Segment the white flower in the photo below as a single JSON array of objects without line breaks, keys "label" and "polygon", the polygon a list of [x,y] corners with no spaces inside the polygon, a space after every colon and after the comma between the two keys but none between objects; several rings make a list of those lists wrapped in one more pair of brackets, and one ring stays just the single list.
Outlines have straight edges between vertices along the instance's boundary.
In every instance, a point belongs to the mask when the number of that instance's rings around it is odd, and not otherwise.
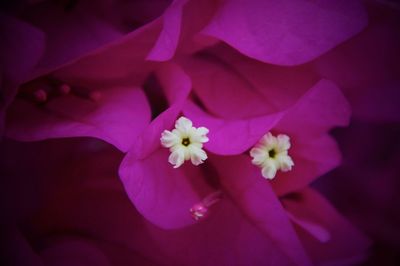
[{"label": "white flower", "polygon": [[171,131],[165,130],[162,132],[160,140],[163,147],[169,148],[171,153],[168,160],[176,169],[183,164],[185,160],[191,160],[192,164],[197,166],[207,159],[207,155],[203,149],[203,143],[208,142],[207,134],[209,131],[207,128],[203,127],[196,128],[192,126],[192,121],[184,117],[180,117],[175,124],[175,128]]},{"label": "white flower", "polygon": [[294,163],[288,153],[290,146],[290,140],[287,135],[281,134],[276,137],[269,132],[264,135],[254,148],[250,149],[250,154],[253,158],[252,163],[262,168],[262,176],[268,179],[273,179],[275,176],[277,171],[280,170],[284,172],[291,170],[294,165]]}]

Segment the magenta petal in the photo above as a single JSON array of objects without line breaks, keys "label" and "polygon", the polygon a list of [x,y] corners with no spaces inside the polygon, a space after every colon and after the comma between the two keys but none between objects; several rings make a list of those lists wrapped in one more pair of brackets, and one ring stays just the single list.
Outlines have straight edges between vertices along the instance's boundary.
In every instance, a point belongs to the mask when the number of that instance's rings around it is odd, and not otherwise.
[{"label": "magenta petal", "polygon": [[[240,103],[241,109],[245,109],[243,104],[253,105],[253,112],[255,112],[256,107],[261,110],[281,110],[290,107],[295,102],[320,79],[313,68],[313,65],[309,64],[291,67],[266,64],[256,60],[247,57],[239,53],[235,50],[225,45],[220,44],[206,51],[220,59],[220,65],[217,74],[211,71],[217,67],[207,67],[211,73],[208,76],[204,75],[203,79],[209,78],[212,82],[217,83],[217,78],[221,79],[226,82],[233,78],[233,84],[218,86],[218,92],[214,97],[218,97],[218,93],[222,90],[232,90],[232,86],[239,97],[243,99]],[[247,94],[252,94],[258,99],[244,99]],[[262,100],[264,107],[254,105],[257,100]],[[210,90],[210,88],[202,87],[201,90]],[[202,99],[203,102],[212,101],[209,99]],[[235,83],[235,78],[240,81]],[[192,69],[194,64],[191,63]],[[221,96],[225,96],[223,92]]]},{"label": "magenta petal", "polygon": [[[145,265],[137,258],[138,254],[153,260],[159,265],[193,265],[197,266],[210,265],[265,265],[278,266],[295,264],[277,248],[275,243],[256,228],[231,201],[229,198],[225,198],[212,207],[210,216],[195,225],[175,230],[166,230],[158,227],[146,221],[132,206],[116,179],[110,176],[102,179],[103,185],[99,187],[98,176],[93,176],[84,183],[70,184],[70,189],[62,188],[65,192],[56,194],[57,201],[47,203],[51,206],[40,215],[35,224],[41,236],[56,232],[84,232],[96,240],[97,246],[101,246],[105,252],[115,265],[132,265],[126,262],[131,258],[136,264]],[[166,178],[174,178],[172,175]],[[118,250],[123,251],[117,254]]]},{"label": "magenta petal", "polygon": [[159,61],[164,61],[168,60],[172,58],[178,45],[179,38],[181,30],[182,10],[184,6],[188,0],[175,0],[171,5],[165,12],[163,16],[163,29],[160,34],[156,43],[147,57],[148,60]]},{"label": "magenta petal", "polygon": [[4,15],[0,13],[0,58],[1,58],[0,73],[0,135],[3,136],[5,111],[15,95],[18,86],[25,80],[44,53],[45,36],[40,30],[26,23],[14,18]]},{"label": "magenta petal", "polygon": [[324,134],[320,136],[315,136],[308,138],[298,138],[292,137],[291,140],[292,147],[290,148],[289,153],[295,164],[291,171],[287,172],[278,172],[276,178],[270,182],[276,194],[281,196],[291,192],[294,192],[307,186],[316,179],[339,165],[341,161],[341,155],[337,144],[334,139],[327,134]]},{"label": "magenta petal", "polygon": [[186,99],[191,89],[192,85],[190,78],[178,65],[170,63],[163,65],[157,69],[156,74],[162,87],[167,99],[171,106],[176,105],[181,105]]},{"label": "magenta petal", "polygon": [[122,36],[122,34],[110,24],[95,15],[91,9],[86,9],[82,3],[77,3],[74,9],[67,11],[59,4],[50,1],[32,7],[27,9],[24,15],[27,20],[42,30],[46,36],[46,48],[44,56],[41,59],[36,71],[36,75],[51,70],[79,57],[97,48]]},{"label": "magenta petal", "polygon": [[100,138],[114,145],[122,151],[128,151],[135,141],[136,138],[150,122],[150,109],[146,97],[140,88],[112,88],[101,90],[102,97],[97,103],[90,100],[68,95],[51,100],[44,106],[39,106],[18,98],[10,108],[9,115],[7,119],[7,128],[6,135],[11,138],[23,141],[35,141],[50,138],[88,136]]},{"label": "magenta petal", "polygon": [[189,211],[192,206],[202,200],[197,191],[207,193],[207,188],[202,179],[200,168],[187,164],[178,169],[174,169],[168,162],[169,151],[166,149],[159,149],[147,157],[139,160],[133,153],[128,153],[121,165],[119,173],[129,198],[141,214],[148,220],[156,225],[166,229],[171,229],[185,226],[195,223]]},{"label": "magenta petal", "polygon": [[3,76],[3,82],[5,82],[6,78],[15,81],[23,82],[27,77],[28,71],[32,70],[35,65],[36,65],[43,54],[45,39],[44,33],[37,28],[31,25],[17,19],[0,14],[0,37],[1,41],[0,46],[1,63],[0,70]]},{"label": "magenta petal", "polygon": [[257,90],[257,88],[250,83],[245,76],[240,73],[220,60],[210,56],[203,58],[187,58],[182,63],[186,72],[190,75],[193,85],[193,90],[205,106],[209,112],[221,117],[229,119],[237,119],[263,115],[277,110],[270,100]]},{"label": "magenta petal", "polygon": [[179,55],[188,54],[193,54],[215,44],[219,42],[219,40],[210,36],[199,33],[209,22],[212,18],[218,6],[218,2],[211,0],[204,0],[200,1],[188,1],[185,5],[183,9],[182,20],[181,32],[178,47],[175,53]]},{"label": "magenta petal", "polygon": [[367,15],[360,1],[326,1],[317,3],[306,1],[281,1],[277,2],[252,0],[243,5],[242,0],[224,1],[213,20],[202,32],[223,40],[246,55],[264,62],[283,65],[293,65],[307,62],[322,54],[361,31],[367,23]]},{"label": "magenta petal", "polygon": [[329,233],[329,239],[323,243],[302,226],[295,226],[309,254],[317,265],[353,265],[365,258],[367,249],[371,242],[359,231],[354,227],[335,210],[327,200],[326,200],[315,191],[311,189],[304,189],[294,196],[283,200],[284,206],[296,219],[304,222],[311,223],[325,230]]},{"label": "magenta petal", "polygon": [[263,234],[251,221],[247,220],[245,215],[229,200],[223,200],[213,208],[213,212],[205,221],[194,226],[189,227],[182,230],[168,231],[158,229],[151,226],[147,226],[150,236],[158,242],[155,242],[160,249],[160,254],[168,254],[172,261],[170,265],[196,265],[200,266],[207,265],[269,265],[273,266],[290,265],[305,265],[301,261],[295,262],[290,259],[279,248],[274,241]]},{"label": "magenta petal", "polygon": [[163,14],[163,28],[158,38],[156,43],[148,55],[146,59],[156,61],[165,61],[169,60],[177,53],[187,53],[191,54],[203,48],[211,45],[217,42],[214,38],[207,36],[197,34],[208,22],[211,18],[215,10],[217,4],[212,0],[193,1],[183,0],[175,0]]},{"label": "magenta petal", "polygon": [[157,37],[160,29],[160,22],[157,20],[153,22],[119,39],[119,40],[101,48],[55,71],[54,76],[62,80],[67,80],[85,86],[99,86],[103,87],[106,84],[142,84],[145,79],[148,75],[155,67],[152,63],[145,62],[145,58]]},{"label": "magenta petal", "polygon": [[311,265],[284,210],[275,194],[266,180],[261,175],[259,169],[251,164],[251,158],[248,156],[241,155],[230,157],[213,157],[212,160],[217,168],[222,185],[229,193],[235,202],[246,216],[269,238],[275,243],[277,247],[297,265]]},{"label": "magenta petal", "polygon": [[70,265],[79,266],[88,266],[92,265],[105,266],[111,266],[110,262],[106,256],[99,247],[97,247],[95,242],[88,239],[77,237],[60,237],[60,239],[54,239],[46,244],[50,246],[48,246],[41,251],[41,256],[45,265],[70,266]]},{"label": "magenta petal", "polygon": [[191,101],[188,101],[184,109],[184,114],[193,121],[197,125],[207,127],[210,131],[208,134],[210,141],[204,145],[207,150],[220,155],[231,155],[243,153],[256,143],[262,136],[277,124],[283,115],[283,113],[279,113],[243,120],[227,120],[214,117],[208,114],[203,111]]},{"label": "magenta petal", "polygon": [[338,88],[331,81],[321,80],[302,97],[285,115],[276,126],[273,130],[277,134],[287,134],[291,139],[291,146],[289,153],[295,164],[292,170],[288,172],[279,172],[277,176],[272,182],[273,188],[279,196],[305,187],[318,177],[324,174],[339,165],[341,158],[340,152],[336,143],[328,134],[328,130],[335,126],[343,126],[348,124],[350,113],[350,108],[348,103]]},{"label": "magenta petal", "polygon": [[191,90],[191,82],[188,76],[184,73],[180,67],[174,64],[168,63],[158,68],[155,73],[166,97],[169,104],[170,104],[169,108],[155,118],[138,139],[136,144],[133,148],[140,158],[143,158],[155,150],[160,146],[160,141],[161,133],[166,129],[171,130],[178,116],[182,111],[184,105]]},{"label": "magenta petal", "polygon": [[308,137],[321,134],[336,126],[346,126],[349,122],[351,110],[348,102],[340,90],[333,82],[326,80],[321,80],[304,95],[286,114],[279,123],[275,129],[298,136],[303,136]]},{"label": "magenta petal", "polygon": [[132,202],[142,215],[155,224],[166,229],[178,228],[192,224],[194,221],[189,212],[190,208],[195,204],[201,201],[201,195],[204,196],[209,192],[201,177],[200,168],[195,167],[191,164],[187,164],[178,169],[174,169],[168,162],[169,153],[167,149],[159,149],[161,132],[166,129],[171,129],[187,98],[191,89],[191,82],[187,75],[177,66],[173,64],[164,64],[155,73],[170,105],[168,109],[155,118],[138,139],[136,144],[131,151],[127,155],[121,165],[120,170],[120,176],[129,197]]}]

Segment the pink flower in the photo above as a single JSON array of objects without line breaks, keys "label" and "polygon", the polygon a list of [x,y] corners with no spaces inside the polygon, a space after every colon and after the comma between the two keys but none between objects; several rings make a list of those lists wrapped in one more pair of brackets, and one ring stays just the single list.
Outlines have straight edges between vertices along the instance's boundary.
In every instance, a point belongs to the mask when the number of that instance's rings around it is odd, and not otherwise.
[{"label": "pink flower", "polygon": [[[187,211],[216,190],[222,190],[225,196],[231,198],[250,221],[280,248],[287,257],[302,264],[307,264],[306,252],[311,253],[315,261],[326,261],[338,259],[359,260],[368,242],[358,231],[343,222],[331,224],[323,215],[337,216],[332,209],[332,214],[316,214],[319,217],[298,217],[289,210],[284,210],[276,199],[276,195],[284,198],[291,193],[301,191],[313,180],[338,165],[340,158],[335,142],[326,134],[333,125],[346,125],[349,117],[349,106],[338,88],[328,81],[321,81],[307,91],[307,84],[312,84],[314,79],[307,78],[301,83],[306,94],[297,96],[278,93],[284,84],[279,84],[279,80],[267,79],[265,85],[275,81],[276,88],[264,92],[273,94],[277,101],[289,105],[251,117],[253,112],[260,112],[260,109],[252,109],[262,93],[253,93],[258,89],[262,92],[263,86],[249,87],[245,81],[245,74],[219,64],[216,58],[210,59],[205,55],[205,59],[191,58],[185,69],[189,77],[177,68],[175,72],[160,72],[157,76],[165,89],[167,99],[172,99],[171,107],[154,120],[138,140],[138,145],[127,154],[120,168],[120,174],[128,195],[140,213],[153,223],[163,228],[171,229],[194,223]],[[174,170],[167,161],[168,151],[159,145],[159,137],[165,128],[170,129],[177,116],[176,106],[181,106],[189,87],[192,87],[206,108],[217,113],[218,117],[208,114],[192,101],[186,101],[182,112],[192,120],[196,126],[204,126],[211,130],[208,134],[210,141],[204,145],[211,158],[198,168],[190,164]],[[269,184],[263,179],[259,169],[252,166],[250,157],[242,154],[254,145],[269,130],[281,133],[289,134],[294,143],[291,152],[295,162],[293,171],[278,174],[278,178]],[[324,250],[317,252],[312,249],[304,251],[299,245],[298,237],[290,228],[289,219],[297,225],[301,236],[306,235],[311,247],[322,241],[330,241],[332,251]],[[256,78],[263,77],[262,73],[267,73],[255,61],[254,67],[247,70]],[[306,209],[310,208],[317,213],[311,201],[300,202],[293,200]],[[354,243],[347,245],[344,240],[347,234],[354,234]],[[180,85],[180,93],[172,94],[171,84]],[[236,59],[234,67],[245,65],[246,60],[240,57],[244,62]],[[274,227],[275,223],[282,225],[279,234]],[[281,71],[288,71],[277,67],[275,73],[282,75]],[[237,155],[225,157],[210,154]],[[229,114],[228,118],[220,118],[224,114]],[[304,190],[305,195],[315,193]],[[337,222],[343,218],[334,218]],[[259,69],[259,77],[255,69]],[[215,209],[211,209],[211,217]]]},{"label": "pink flower", "polygon": [[[332,3],[312,3],[305,1],[282,3],[247,1],[245,5],[239,1],[176,1],[172,2],[160,17],[111,43],[50,72],[21,86],[18,96],[9,109],[6,135],[17,140],[33,141],[64,137],[95,137],[110,143],[126,154],[119,169],[119,174],[128,197],[145,221],[133,210],[129,219],[136,227],[103,225],[104,213],[92,212],[97,221],[92,225],[101,227],[97,232],[83,218],[88,214],[78,207],[69,218],[54,205],[38,224],[38,231],[46,234],[49,228],[77,228],[111,242],[124,243],[130,248],[159,263],[172,257],[170,264],[246,264],[250,259],[256,264],[288,265],[335,264],[355,263],[362,259],[369,242],[360,232],[349,224],[315,191],[308,187],[312,181],[336,167],[341,161],[337,145],[327,132],[335,126],[347,126],[351,109],[337,85],[316,69],[315,59],[362,30],[366,23],[366,13],[360,2],[336,1]],[[161,132],[172,132],[175,121],[181,114],[190,119],[196,128],[207,127],[209,142],[204,141],[204,150],[208,153],[199,160],[192,159],[197,166],[170,158],[176,169],[168,161],[169,151],[160,145]],[[285,141],[285,164],[268,171],[253,165],[249,152],[269,132]],[[102,244],[99,253],[98,244],[79,238],[49,240],[50,258],[67,250],[92,254],[100,261],[107,261],[107,253],[113,262],[118,256]],[[90,186],[103,186],[105,191],[119,185],[114,182],[102,184],[90,173]],[[100,199],[96,196],[92,199],[84,199],[92,209]],[[73,191],[79,195],[65,198],[68,209],[72,201],[84,194]],[[115,217],[124,217],[126,200],[121,211],[115,210]],[[208,255],[205,262],[200,260],[199,250]],[[64,63],[73,57],[67,53],[60,60]],[[181,252],[188,246],[187,254],[173,256],[177,251]],[[133,237],[125,240],[126,231]],[[217,244],[207,246],[206,241]],[[95,187],[93,194],[100,194]],[[119,187],[117,195],[123,195]]]}]

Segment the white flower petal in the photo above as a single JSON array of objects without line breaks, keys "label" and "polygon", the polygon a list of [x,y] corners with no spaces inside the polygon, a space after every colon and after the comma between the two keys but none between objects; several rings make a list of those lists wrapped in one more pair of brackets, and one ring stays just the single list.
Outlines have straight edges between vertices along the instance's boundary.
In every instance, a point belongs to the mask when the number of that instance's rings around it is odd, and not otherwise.
[{"label": "white flower petal", "polygon": [[202,162],[208,158],[205,152],[205,151],[200,148],[194,147],[196,146],[191,146],[190,148],[189,146],[191,156],[190,158],[192,163],[195,165],[200,165],[198,164],[204,163]]},{"label": "white flower petal", "polygon": [[275,177],[277,170],[274,166],[270,165],[263,167],[262,170],[262,176],[268,179],[272,179],[271,180]]},{"label": "white flower petal", "polygon": [[178,168],[179,167],[183,164],[184,160],[184,153],[182,149],[177,149],[171,153],[168,159],[168,162],[175,166],[174,167],[174,168]]},{"label": "white flower petal", "polygon": [[180,140],[178,136],[172,132],[167,130],[164,130],[161,135],[161,138],[160,138],[162,146],[169,148],[177,144],[179,141]]},{"label": "white flower petal", "polygon": [[277,142],[278,150],[283,151],[287,151],[291,146],[290,142],[290,138],[286,135],[279,134],[277,138]]},{"label": "white flower petal", "polygon": [[206,135],[210,131],[204,127],[196,128],[192,126],[192,121],[184,117],[180,117],[175,124],[175,128],[171,131],[165,130],[161,135],[161,144],[165,147],[169,148],[171,153],[168,160],[170,163],[174,165],[174,168],[177,168],[183,164],[185,160],[190,160],[194,165],[198,165],[202,163],[207,159],[207,155],[202,148],[204,143],[209,140]]},{"label": "white flower petal", "polygon": [[280,166],[280,170],[284,172],[290,171],[294,165],[294,163],[290,156],[285,155],[280,158],[279,157]]},{"label": "white flower petal", "polygon": [[256,165],[262,165],[263,163],[267,158],[267,153],[263,150],[259,148],[256,147],[250,150],[250,154],[253,158],[252,162]]},{"label": "white flower petal", "polygon": [[264,135],[254,148],[250,149],[250,155],[253,159],[252,158],[252,163],[262,168],[262,176],[268,179],[273,179],[276,175],[277,171],[280,170],[284,172],[291,170],[294,165],[292,158],[288,154],[288,150],[291,146],[290,139],[287,135],[281,134],[276,137],[269,132]]},{"label": "white flower petal", "polygon": [[184,117],[180,117],[176,122],[175,124],[175,128],[182,133],[186,135],[188,135],[190,130],[192,127],[192,121]]}]

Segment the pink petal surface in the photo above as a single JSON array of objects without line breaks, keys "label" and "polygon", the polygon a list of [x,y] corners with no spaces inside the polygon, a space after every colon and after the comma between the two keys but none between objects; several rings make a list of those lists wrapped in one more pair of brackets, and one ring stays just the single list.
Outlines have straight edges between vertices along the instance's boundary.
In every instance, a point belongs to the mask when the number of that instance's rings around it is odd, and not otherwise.
[{"label": "pink petal surface", "polygon": [[201,197],[198,193],[207,191],[207,187],[202,180],[202,175],[200,169],[190,164],[186,164],[178,169],[174,169],[168,162],[169,151],[166,149],[159,149],[147,157],[141,160],[128,153],[121,165],[120,170],[120,175],[126,191],[130,199],[140,213],[150,221],[160,227],[167,229],[178,228],[195,223],[188,210],[195,204],[201,201]]},{"label": "pink petal surface", "polygon": [[[277,195],[282,196],[288,193],[293,192],[306,187],[316,179],[339,165],[341,161],[341,155],[338,146],[333,138],[326,134],[315,136],[308,138],[299,138],[291,135],[291,147],[289,151],[289,154],[294,162],[294,166],[290,172],[278,172],[276,178],[271,181],[271,185]],[[287,133],[285,132],[277,131],[277,133]],[[261,169],[259,174],[261,178]]]},{"label": "pink petal surface", "polygon": [[199,33],[209,22],[212,18],[216,11],[219,2],[212,0],[207,0],[199,1],[194,0],[186,2],[183,9],[181,31],[180,38],[176,52],[176,55],[183,54],[192,54],[205,48],[213,45],[220,41],[215,38]]},{"label": "pink petal surface", "polygon": [[159,61],[166,61],[171,59],[175,54],[186,53],[192,54],[194,52],[216,43],[216,39],[211,37],[198,34],[200,30],[205,27],[212,17],[216,9],[217,3],[212,0],[195,1],[181,0],[175,0],[163,14],[163,29],[160,34],[155,45],[147,57],[148,60]]},{"label": "pink petal surface", "polygon": [[292,105],[311,87],[316,83],[319,79],[310,65],[295,67],[285,67],[266,64],[245,57],[226,45],[216,45],[192,57],[181,57],[180,61],[186,71],[192,79],[193,89],[196,94],[209,112],[224,118],[245,118],[262,115],[286,109]]},{"label": "pink petal surface", "polygon": [[122,36],[122,33],[115,28],[108,22],[98,17],[81,3],[78,2],[71,10],[65,10],[63,4],[58,4],[47,1],[26,9],[26,14],[23,15],[25,19],[43,31],[46,37],[46,50],[37,67],[33,78],[81,56],[97,48]]},{"label": "pink petal surface", "polygon": [[[277,133],[286,133],[311,140],[310,135],[318,137],[334,126],[347,125],[349,116],[349,106],[341,92],[332,82],[325,80],[318,81],[310,66],[290,68],[270,66],[246,59],[218,46],[209,50],[209,54],[190,59],[182,59],[184,67],[192,79],[194,92],[209,113],[197,106],[192,102],[188,102],[185,106],[184,113],[198,125],[205,126],[210,129],[210,142],[206,144],[206,149],[217,154],[236,154],[244,152],[252,146],[267,132],[272,129],[276,129]],[[332,154],[333,166],[337,164],[337,148],[328,141],[328,146],[334,148]]]},{"label": "pink petal surface", "polygon": [[172,4],[166,10],[163,15],[163,29],[160,34],[155,45],[150,52],[147,57],[148,60],[160,61],[164,61],[168,60],[172,58],[178,45],[179,38],[181,30],[182,11],[183,7],[189,0],[174,0]]},{"label": "pink petal surface", "polygon": [[136,137],[143,131],[150,121],[150,109],[143,91],[139,88],[134,88],[119,87],[102,90],[102,98],[96,102],[71,95],[68,95],[51,100],[43,106],[39,106],[33,103],[18,98],[10,108],[7,123],[7,136],[22,141],[35,141],[50,138],[67,137],[88,136],[100,138],[114,145],[122,151],[128,151],[135,141]]},{"label": "pink petal surface", "polygon": [[[302,97],[295,102],[290,109],[285,111],[263,116],[258,116],[248,119],[222,119],[207,113],[192,102],[188,101],[184,109],[184,114],[191,119],[198,125],[204,126],[210,129],[209,137],[210,141],[205,145],[206,149],[214,153],[224,155],[231,154],[238,154],[244,152],[252,146],[266,133],[270,130],[276,130],[277,133],[283,133],[298,137],[300,139],[305,138],[310,140],[314,137],[320,138],[320,135],[325,133],[334,126],[347,125],[350,114],[350,109],[346,100],[338,88],[331,82],[325,80],[321,80]],[[215,104],[221,109],[227,108],[230,111],[230,104],[214,101],[210,101],[210,105]],[[334,147],[333,153],[334,157],[333,161],[337,161],[336,150],[335,146],[329,144],[329,147]],[[303,127],[307,124],[307,128]]]},{"label": "pink petal surface", "polygon": [[148,225],[151,237],[155,239],[161,248],[161,251],[166,254],[173,254],[172,265],[182,264],[187,265],[268,265],[276,266],[281,265],[300,265],[293,261],[277,247],[275,242],[271,239],[263,234],[250,222],[246,218],[229,200],[223,200],[219,204],[213,211],[213,215],[203,223],[192,226],[186,229],[173,232],[163,231]]},{"label": "pink petal surface", "polygon": [[291,139],[291,146],[289,153],[293,158],[295,165],[291,171],[287,172],[279,172],[278,177],[272,181],[274,189],[278,195],[283,195],[292,191],[302,189],[318,177],[338,166],[341,160],[340,152],[336,143],[326,132],[335,126],[344,126],[349,123],[350,113],[350,108],[348,103],[341,92],[332,82],[325,80],[321,80],[302,97],[285,115],[273,129],[274,134],[287,134]]},{"label": "pink petal surface", "polygon": [[295,265],[311,265],[294,231],[284,210],[269,183],[265,179],[261,177],[259,170],[251,164],[251,159],[249,156],[239,155],[241,156],[221,157],[213,157],[212,160],[217,170],[223,186],[246,217],[269,238],[275,243],[276,247],[284,253]]},{"label": "pink petal surface", "polygon": [[264,62],[283,65],[293,65],[305,63],[324,53],[359,32],[366,26],[367,20],[366,13],[360,1],[321,1],[316,3],[307,1],[284,1],[274,2],[253,0],[244,2],[239,0],[222,2],[216,15],[202,33],[213,36],[224,41],[246,55]]},{"label": "pink petal surface", "polygon": [[[15,18],[6,15],[0,14],[0,29],[1,45],[0,43],[1,66],[0,70],[2,75],[13,81],[17,81],[22,82],[26,77],[28,73],[38,62],[44,51],[44,47],[45,37],[43,32],[39,29],[29,24]],[[5,82],[5,78],[3,76],[3,82]]]},{"label": "pink petal surface", "polygon": [[158,35],[160,30],[160,22],[157,20],[131,33],[126,35],[118,40],[72,62],[55,71],[54,76],[62,80],[67,80],[85,86],[100,86],[122,84],[120,85],[134,84],[138,85],[142,83],[148,75],[155,67],[153,64],[144,62],[147,54],[150,50]]},{"label": "pink petal surface", "polygon": [[309,254],[316,265],[353,265],[360,262],[365,258],[367,249],[370,245],[370,240],[353,226],[332,207],[329,202],[315,191],[311,189],[305,189],[298,192],[294,197],[282,200],[285,208],[296,218],[305,222],[312,223],[325,229],[329,234],[329,239],[323,244],[309,232],[302,227],[297,226],[297,230]]},{"label": "pink petal surface", "polygon": [[99,265],[100,266],[110,266],[111,264],[106,256],[96,245],[94,242],[84,238],[74,237],[64,237],[64,238],[52,240],[48,241],[46,248],[42,250],[40,254],[45,265],[64,266],[74,265],[79,266]]},{"label": "pink petal surface", "polygon": [[24,22],[6,15],[0,14],[0,39],[2,40],[0,44],[0,56],[1,60],[0,71],[0,135],[3,135],[4,125],[5,110],[11,102],[17,91],[18,86],[26,77],[38,62],[44,51],[45,38],[43,32],[36,28]]},{"label": "pink petal surface", "polygon": [[155,73],[156,76],[162,88],[161,88],[169,105],[167,109],[156,117],[139,137],[136,144],[132,150],[138,157],[143,158],[145,157],[160,147],[160,141],[161,133],[166,129],[172,129],[175,122],[184,105],[191,90],[191,82],[189,78],[182,70],[179,66],[171,63],[167,63],[160,66]]},{"label": "pink petal surface", "polygon": [[[71,136],[94,136],[102,138],[116,145],[122,150],[127,151],[138,134],[137,129],[144,127],[143,122],[149,120],[149,108],[143,94],[135,89],[128,93],[126,98],[122,96],[124,90],[114,93],[110,90],[104,93],[108,107],[102,110],[112,110],[109,114],[100,112],[99,114],[112,116],[112,122],[115,126],[110,127],[110,118],[101,122],[94,114],[90,119],[95,119],[94,123],[102,123],[106,128],[99,130],[102,126],[95,129],[96,125],[77,126],[76,121],[66,121],[65,125],[61,120],[69,116],[81,119],[81,110],[85,114],[102,107],[103,101],[97,106],[87,101],[66,97],[58,101],[51,101],[50,109],[60,113],[62,117],[55,118],[41,113],[25,103],[16,102],[14,110],[18,109],[17,105],[23,105],[23,109],[33,110],[32,114],[36,115],[35,120],[24,117],[22,113],[15,112],[8,121],[11,125],[10,134],[26,140],[36,140],[50,137]],[[150,64],[143,65],[143,60],[150,49],[159,31],[159,22],[156,21],[126,36],[118,42],[111,44],[59,69],[52,74],[54,78],[84,87],[95,89],[112,88],[125,88],[141,84],[146,77],[154,67]],[[36,130],[25,132],[17,132],[16,128],[17,122],[13,121],[12,116],[17,116],[28,124],[24,125],[20,124],[24,129],[34,126]],[[51,126],[50,131],[48,126],[55,123],[66,127],[62,129]],[[69,104],[77,104],[76,110],[71,110]],[[133,124],[138,124],[137,128],[128,123],[126,119],[131,120]],[[47,133],[41,129],[44,124],[46,127]],[[117,102],[113,103],[114,98]]]},{"label": "pink petal surface", "polygon": [[[91,140],[91,145],[87,140],[63,139],[63,140],[40,142],[21,145],[28,154],[15,154],[10,159],[10,163],[17,164],[14,158],[21,155],[30,163],[32,154],[53,155],[47,159],[34,160],[35,168],[45,170],[28,189],[43,197],[41,206],[29,222],[29,227],[24,230],[24,234],[28,234],[30,241],[25,243],[25,247],[34,250],[30,254],[37,258],[39,265],[44,254],[48,258],[63,258],[85,264],[89,261],[97,261],[105,256],[111,265],[160,265],[249,265],[300,265],[295,263],[277,247],[277,243],[255,224],[262,224],[261,221],[252,221],[249,217],[263,217],[268,214],[268,222],[280,218],[265,212],[270,207],[275,210],[277,200],[261,200],[258,211],[256,207],[249,208],[249,212],[245,213],[243,207],[247,201],[252,206],[260,195],[270,195],[271,190],[264,179],[254,180],[249,182],[238,177],[238,183],[227,185],[224,190],[225,197],[211,208],[208,218],[192,226],[174,230],[165,230],[153,225],[147,221],[137,212],[128,198],[117,176],[116,170],[122,154],[109,147],[100,153],[99,141]],[[337,220],[334,215],[323,218],[330,209],[329,205],[319,204],[313,205],[318,199],[305,200],[306,204],[299,203],[295,196],[284,198],[287,210],[299,220],[319,226],[328,230],[332,239],[339,239],[334,234],[345,235],[341,219]],[[327,252],[315,252],[312,245],[306,244],[307,250],[318,266],[323,262],[338,262],[331,259],[334,253],[341,258],[346,257],[329,249],[336,249],[330,245]],[[302,241],[319,241],[307,231],[295,225]],[[237,184],[238,191],[248,191],[238,201],[229,193]],[[26,187],[21,185],[18,193],[20,201],[31,199],[30,193],[25,193]],[[22,250],[24,245],[15,243],[15,250],[20,252],[14,256],[30,255]],[[224,185],[236,173],[229,163],[231,175],[222,176]],[[94,256],[80,256],[79,246]],[[32,181],[31,175],[20,175],[21,180]],[[79,149],[80,145],[95,147],[90,152],[84,146]],[[360,250],[360,254],[364,251],[353,246],[348,251]],[[358,235],[347,231],[354,240]],[[32,150],[26,149],[26,145],[37,148]],[[324,250],[327,243],[319,243]],[[279,228],[288,222],[278,223]],[[277,229],[274,234],[284,234]],[[73,150],[77,156],[71,156]],[[354,245],[361,244],[355,240]],[[20,169],[22,173],[27,169]],[[209,167],[206,162],[203,166]]]},{"label": "pink petal surface", "polygon": [[287,113],[275,128],[294,135],[308,137],[325,133],[330,129],[336,126],[344,126],[348,125],[351,113],[349,104],[340,90],[333,82],[326,80],[320,80],[317,84],[310,89]]},{"label": "pink petal surface", "polygon": [[183,63],[184,68],[191,77],[193,85],[193,90],[205,106],[211,113],[224,118],[246,118],[252,116],[261,115],[273,111],[274,109],[266,98],[251,85],[246,78],[238,74],[232,67],[217,59],[218,58],[207,58],[188,58]]},{"label": "pink petal surface", "polygon": [[226,120],[217,118],[206,113],[189,100],[184,107],[184,114],[193,121],[197,125],[207,127],[210,131],[208,134],[210,141],[204,145],[207,150],[220,155],[227,155],[240,154],[247,150],[258,141],[261,137],[278,123],[283,114],[279,113],[250,119],[236,120]]},{"label": "pink petal surface", "polygon": [[[62,187],[60,192],[55,195],[54,201],[49,201],[47,207],[35,218],[33,227],[36,233],[40,235],[57,232],[86,232],[108,257],[112,261],[126,261],[140,253],[145,258],[150,258],[158,264],[167,265],[231,265],[266,264],[275,266],[282,265],[295,265],[275,246],[274,242],[264,235],[251,223],[246,219],[230,200],[224,199],[213,207],[211,216],[204,221],[192,226],[176,230],[165,230],[148,223],[133,207],[125,195],[123,189],[117,179],[111,176],[101,175],[100,177],[84,176],[85,182],[82,182],[82,176],[74,183]],[[116,258],[118,254],[124,256]],[[62,211],[59,206],[63,206]]]},{"label": "pink petal surface", "polygon": [[139,211],[148,219],[152,222],[164,228],[175,228],[194,223],[189,212],[190,207],[200,201],[200,199],[197,191],[201,192],[201,187],[205,187],[205,184],[198,183],[199,189],[192,188],[191,182],[201,182],[201,174],[198,168],[193,167],[191,164],[184,166],[186,170],[178,169],[173,169],[168,160],[169,153],[167,149],[161,148],[160,141],[161,133],[166,129],[171,130],[187,98],[191,88],[191,84],[190,80],[184,72],[176,65],[168,63],[160,67],[155,73],[158,80],[170,105],[167,109],[155,118],[139,137],[135,145],[125,158],[120,168],[120,176],[130,199]]}]

